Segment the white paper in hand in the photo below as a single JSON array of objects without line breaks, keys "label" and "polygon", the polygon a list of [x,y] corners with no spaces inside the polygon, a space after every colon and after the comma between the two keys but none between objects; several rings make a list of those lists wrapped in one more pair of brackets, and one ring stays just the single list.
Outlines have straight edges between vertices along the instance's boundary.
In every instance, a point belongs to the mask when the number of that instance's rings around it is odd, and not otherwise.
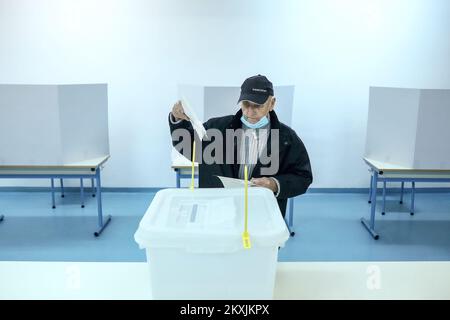
[{"label": "white paper in hand", "polygon": [[190,106],[185,97],[182,97],[181,102],[183,107],[184,113],[188,116],[193,127],[200,139],[203,140],[204,137],[208,138],[206,134],[206,131],[202,123],[198,118],[194,111]]},{"label": "white paper in hand", "polygon": [[[221,181],[225,189],[226,188],[244,188],[245,184],[245,181],[241,179],[232,178],[221,176],[217,176]],[[255,184],[252,182],[248,181],[248,185],[250,186],[254,186]]]}]

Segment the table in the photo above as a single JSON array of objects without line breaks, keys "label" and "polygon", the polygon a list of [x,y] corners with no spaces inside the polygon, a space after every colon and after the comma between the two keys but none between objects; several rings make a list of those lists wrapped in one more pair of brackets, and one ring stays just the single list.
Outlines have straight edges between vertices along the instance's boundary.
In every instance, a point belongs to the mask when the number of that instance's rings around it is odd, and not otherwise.
[{"label": "table", "polygon": [[[54,197],[54,190],[53,179],[67,179],[72,178],[81,179],[85,178],[90,179],[95,179],[96,183],[96,189],[98,212],[97,228],[93,234],[97,237],[100,235],[111,220],[111,215],[103,216],[101,190],[101,169],[110,156],[109,155],[101,157],[78,162],[61,165],[0,165],[0,178],[13,179],[46,179],[50,178],[52,182],[52,196],[53,206],[55,206]],[[4,215],[0,215],[0,221],[4,220]]]},{"label": "table", "polygon": [[[84,179],[80,178],[80,194],[81,208],[85,208],[84,201],[84,189],[83,180]],[[51,181],[51,185],[52,203],[52,208],[54,209],[56,208],[55,199],[55,189],[54,180],[52,177]],[[60,179],[60,183],[61,197],[63,198],[65,197],[64,190],[64,186],[63,179]],[[92,197],[95,197],[95,191],[94,180],[95,179],[91,178]]]},{"label": "table", "polygon": [[[450,261],[430,262],[278,262],[274,294],[275,299],[295,300],[304,299],[450,299]],[[0,299],[136,299],[143,300],[152,299],[148,264],[144,262],[24,262],[6,261],[0,263]]]},{"label": "table", "polygon": [[[171,168],[175,171],[176,175],[176,187],[180,189],[181,183],[181,179],[192,179],[192,167],[185,164],[172,164]],[[290,234],[292,237],[295,235],[295,231],[293,229],[293,218],[294,202],[294,198],[289,198],[288,201],[289,212],[288,221],[286,224]],[[194,179],[198,178],[198,163],[194,163]]]},{"label": "table", "polygon": [[376,195],[376,193],[378,182],[384,182],[383,193],[383,211],[384,213],[385,202],[386,182],[402,182],[402,190],[404,182],[412,182],[412,191],[411,214],[414,214],[414,200],[415,182],[436,182],[441,183],[450,182],[450,169],[418,169],[410,168],[388,163],[382,162],[367,158],[362,158],[369,167],[369,171],[371,172],[370,202],[370,222],[364,218],[361,218],[361,222],[375,240],[379,239],[379,235],[375,230]]}]

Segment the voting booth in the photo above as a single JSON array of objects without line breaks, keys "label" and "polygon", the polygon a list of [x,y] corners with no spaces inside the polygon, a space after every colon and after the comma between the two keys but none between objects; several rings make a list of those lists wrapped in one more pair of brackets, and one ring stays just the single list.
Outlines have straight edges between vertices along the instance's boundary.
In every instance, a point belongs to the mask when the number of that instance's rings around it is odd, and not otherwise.
[{"label": "voting booth", "polygon": [[411,169],[450,169],[450,144],[447,140],[450,136],[450,90],[438,89],[419,89],[376,87],[371,87],[370,92],[365,157],[374,160],[384,163],[388,163]]},{"label": "voting booth", "polygon": [[165,189],[157,193],[140,223],[135,235],[135,239],[141,249],[145,249],[150,270],[150,281],[153,299],[272,299],[274,287],[278,250],[290,236],[281,214],[276,200],[272,192],[265,188],[248,188],[248,231],[250,235],[251,249],[244,248],[242,238],[244,227],[244,189],[211,189]]},{"label": "voting booth", "polygon": [[74,163],[102,157],[109,155],[108,120],[108,107],[107,84],[51,85],[21,85],[5,84],[0,86],[0,165],[49,165],[53,166]]}]

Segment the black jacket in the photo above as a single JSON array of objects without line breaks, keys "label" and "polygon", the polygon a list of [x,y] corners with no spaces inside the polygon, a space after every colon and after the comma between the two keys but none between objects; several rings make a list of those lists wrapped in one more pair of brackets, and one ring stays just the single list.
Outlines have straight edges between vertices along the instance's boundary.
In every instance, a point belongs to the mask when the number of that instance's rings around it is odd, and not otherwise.
[{"label": "black jacket", "polygon": [[[288,198],[304,194],[313,180],[309,157],[304,145],[293,129],[290,128],[279,121],[274,111],[270,111],[270,129],[279,129],[279,168],[277,173],[272,176],[279,181],[280,187],[280,192],[277,198],[278,203],[283,216],[285,215]],[[237,152],[234,153],[235,159],[234,164],[227,164],[224,157],[224,164],[207,164],[203,162],[199,164],[199,187],[204,188],[216,188],[223,187],[222,183],[215,175],[238,178],[239,165],[236,159]],[[213,128],[220,130],[223,133],[224,141],[226,136],[225,129],[238,129],[242,127],[240,119],[243,111],[239,110],[236,115],[213,118],[204,123],[205,130]],[[189,121],[182,121],[177,124],[172,124],[169,118],[169,124],[171,133],[175,130],[181,128],[188,129],[191,135],[191,142],[194,134],[193,127]],[[251,176],[255,178],[261,177],[261,168],[264,166],[258,161]],[[268,153],[270,156],[271,135],[269,135],[267,143]],[[202,144],[203,150],[210,142],[204,140]],[[180,141],[173,141],[174,147]],[[234,143],[235,151],[237,148],[236,143]]]}]

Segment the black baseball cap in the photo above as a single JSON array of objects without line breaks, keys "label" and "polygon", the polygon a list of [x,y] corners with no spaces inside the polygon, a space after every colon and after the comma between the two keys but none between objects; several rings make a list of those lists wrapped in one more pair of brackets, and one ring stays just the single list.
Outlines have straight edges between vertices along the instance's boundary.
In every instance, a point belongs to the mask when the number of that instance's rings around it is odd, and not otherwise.
[{"label": "black baseball cap", "polygon": [[256,104],[262,104],[266,102],[269,96],[273,96],[274,94],[273,87],[272,83],[264,76],[259,74],[251,77],[245,80],[241,86],[241,91],[238,103],[242,101],[249,101]]}]

